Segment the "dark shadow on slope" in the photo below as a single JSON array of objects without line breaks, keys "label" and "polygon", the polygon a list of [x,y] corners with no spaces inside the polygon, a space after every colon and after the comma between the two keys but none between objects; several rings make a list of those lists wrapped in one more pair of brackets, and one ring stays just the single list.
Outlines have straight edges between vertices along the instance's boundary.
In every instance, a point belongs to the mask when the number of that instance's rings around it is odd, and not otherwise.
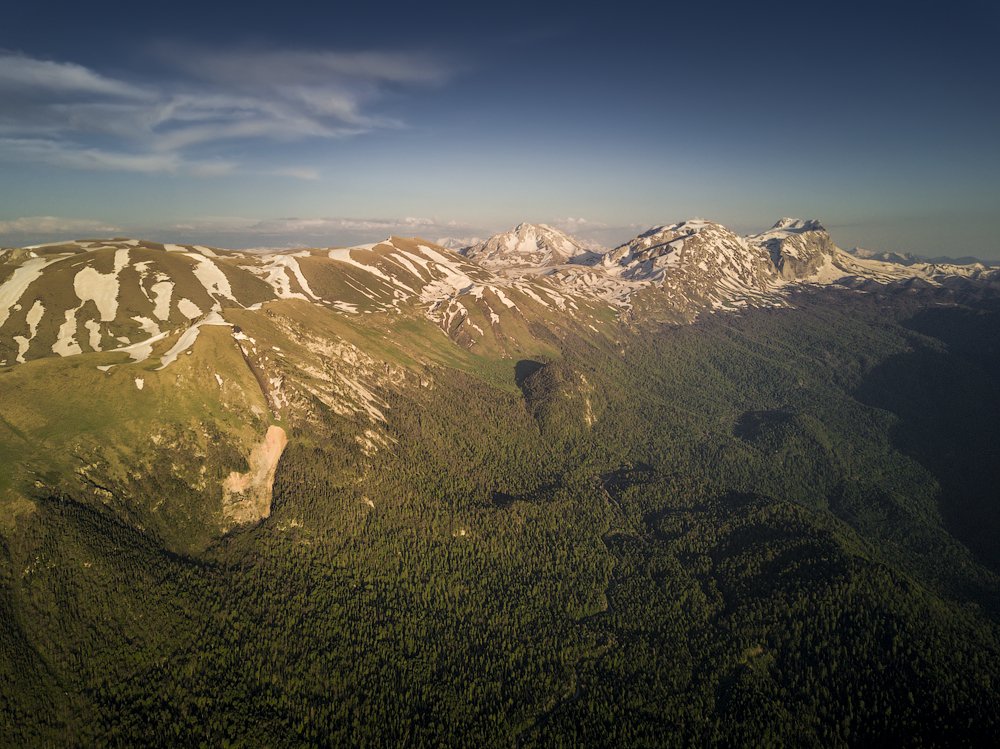
[{"label": "dark shadow on slope", "polygon": [[517,362],[515,366],[515,381],[518,387],[523,389],[524,384],[529,377],[544,367],[544,363],[533,360],[525,359]]},{"label": "dark shadow on slope", "polygon": [[768,432],[779,430],[793,421],[795,414],[785,410],[767,410],[763,411],[748,411],[743,414],[734,427],[733,432],[735,436],[746,441],[753,442],[757,441]]},{"label": "dark shadow on slope", "polygon": [[553,495],[562,485],[557,482],[551,482],[540,486],[530,492],[518,494],[514,494],[498,491],[491,492],[490,501],[493,506],[503,509],[508,508],[519,502],[536,503],[543,503],[551,500]]},{"label": "dark shadow on slope", "polygon": [[941,308],[923,310],[906,323],[907,327],[942,341],[947,349],[921,347],[909,353],[893,356],[871,371],[854,394],[863,403],[893,412],[900,419],[892,433],[893,446],[916,460],[933,473],[941,488],[939,504],[945,527],[984,564],[1000,573],[1000,436],[1000,316],[993,309]]},{"label": "dark shadow on slope", "polygon": [[618,498],[631,486],[651,483],[655,477],[654,469],[649,464],[642,462],[624,465],[613,471],[601,475],[600,480],[604,489],[608,494]]}]

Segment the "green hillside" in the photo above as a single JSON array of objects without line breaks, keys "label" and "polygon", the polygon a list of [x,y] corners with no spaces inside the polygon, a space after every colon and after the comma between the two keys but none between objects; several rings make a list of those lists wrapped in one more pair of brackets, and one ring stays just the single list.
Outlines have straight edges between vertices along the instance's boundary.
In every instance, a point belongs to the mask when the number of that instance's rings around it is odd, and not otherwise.
[{"label": "green hillside", "polygon": [[[942,306],[930,295],[871,294],[802,288],[785,307],[703,315],[695,325],[574,326],[524,304],[524,330],[490,351],[464,346],[418,314],[373,313],[353,319],[294,298],[226,316],[253,345],[220,326],[203,328],[191,352],[159,371],[156,357],[101,372],[95,366],[127,358],[107,353],[37,361],[1,371],[0,456],[6,500],[0,561],[0,740],[2,744],[306,746],[329,745],[972,745],[987,743],[1000,722],[1000,571],[996,555],[1000,369],[996,343],[1000,305],[986,299]],[[221,518],[219,483],[230,471],[246,471],[248,456],[270,422],[288,432],[266,519],[233,527]],[[119,484],[106,502],[77,469],[92,462]],[[174,436],[150,448],[147,436],[155,429]]]}]

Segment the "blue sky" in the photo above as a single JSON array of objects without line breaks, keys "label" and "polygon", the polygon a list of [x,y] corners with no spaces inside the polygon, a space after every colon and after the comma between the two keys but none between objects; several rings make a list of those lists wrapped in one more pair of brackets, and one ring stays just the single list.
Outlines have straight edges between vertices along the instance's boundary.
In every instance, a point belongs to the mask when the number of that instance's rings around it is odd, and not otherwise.
[{"label": "blue sky", "polygon": [[547,222],[610,245],[651,226],[697,216],[718,220],[742,232],[764,228],[782,215],[819,217],[841,245],[1000,259],[995,219],[1000,210],[1000,59],[995,52],[1000,14],[990,3],[774,4],[610,4],[590,9],[563,4],[338,4],[224,5],[178,1],[149,8],[122,1],[7,8],[0,34],[0,243],[17,244],[78,236],[118,234],[237,247],[344,244],[401,233],[436,238],[484,236],[524,220]]}]

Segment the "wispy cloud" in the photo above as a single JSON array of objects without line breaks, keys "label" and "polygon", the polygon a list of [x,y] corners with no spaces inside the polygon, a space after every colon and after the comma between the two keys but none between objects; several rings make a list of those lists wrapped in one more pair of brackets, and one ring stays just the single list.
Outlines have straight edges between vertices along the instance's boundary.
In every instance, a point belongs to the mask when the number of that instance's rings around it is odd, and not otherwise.
[{"label": "wispy cloud", "polygon": [[165,45],[159,48],[160,56],[174,62],[178,68],[186,70],[196,77],[228,85],[258,85],[271,86],[292,84],[325,88],[333,81],[356,80],[438,84],[453,76],[454,68],[437,57],[425,53],[394,51],[359,51],[351,52],[260,49],[231,50],[223,52]]},{"label": "wispy cloud", "polygon": [[[404,236],[420,236],[432,241],[445,235],[465,236],[479,231],[478,236],[489,234],[481,229],[456,221],[422,217],[377,218],[323,217],[289,217],[262,219],[231,216],[193,218],[164,225],[113,224],[99,220],[50,217],[24,217],[0,221],[0,242],[24,244],[34,242],[112,234],[164,241],[190,242],[231,248],[252,247],[267,247],[328,246],[358,244],[381,240],[391,235]],[[308,179],[308,173],[299,176]]]},{"label": "wispy cloud", "polygon": [[179,154],[168,152],[164,153],[108,151],[99,148],[89,147],[58,137],[49,139],[37,138],[0,138],[0,159],[8,161],[27,161],[43,163],[59,167],[94,170],[110,170],[136,172],[175,172],[183,162]]},{"label": "wispy cloud", "polygon": [[[438,85],[450,79],[455,69],[435,57],[420,53],[388,52],[339,53],[280,50],[204,51],[161,47],[159,54],[164,70],[154,78],[126,81],[72,62],[42,60],[19,54],[0,52],[0,159],[41,162],[67,168],[219,175],[243,168],[212,150],[237,140],[283,142],[354,137],[377,129],[402,127],[404,123],[374,110],[388,87]],[[316,179],[319,172],[292,166],[269,169],[271,175]]]},{"label": "wispy cloud", "polygon": [[0,91],[22,91],[36,96],[43,91],[67,94],[91,94],[116,97],[145,98],[150,95],[141,88],[101,75],[78,64],[41,60],[22,55],[0,52]]},{"label": "wispy cloud", "polygon": [[365,233],[368,237],[380,239],[392,234],[433,237],[445,232],[464,231],[474,228],[455,221],[424,217],[372,218],[326,217],[285,217],[263,220],[220,217],[187,222],[184,226],[193,230],[274,236],[283,236],[291,238],[320,237],[347,234]]}]

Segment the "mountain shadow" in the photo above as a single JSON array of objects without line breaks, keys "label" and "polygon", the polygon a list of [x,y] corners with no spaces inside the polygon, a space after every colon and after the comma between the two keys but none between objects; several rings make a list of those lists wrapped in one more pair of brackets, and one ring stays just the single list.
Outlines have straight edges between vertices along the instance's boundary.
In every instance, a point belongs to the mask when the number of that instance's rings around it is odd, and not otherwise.
[{"label": "mountain shadow", "polygon": [[900,419],[890,434],[895,447],[921,463],[934,475],[940,486],[939,507],[946,529],[969,548],[982,563],[1000,573],[1000,543],[996,534],[1000,531],[1000,313],[993,307],[972,308],[925,309],[906,322],[907,327],[939,341],[943,346],[931,341],[907,353],[894,355],[872,370],[854,393],[861,402],[892,412]]}]

